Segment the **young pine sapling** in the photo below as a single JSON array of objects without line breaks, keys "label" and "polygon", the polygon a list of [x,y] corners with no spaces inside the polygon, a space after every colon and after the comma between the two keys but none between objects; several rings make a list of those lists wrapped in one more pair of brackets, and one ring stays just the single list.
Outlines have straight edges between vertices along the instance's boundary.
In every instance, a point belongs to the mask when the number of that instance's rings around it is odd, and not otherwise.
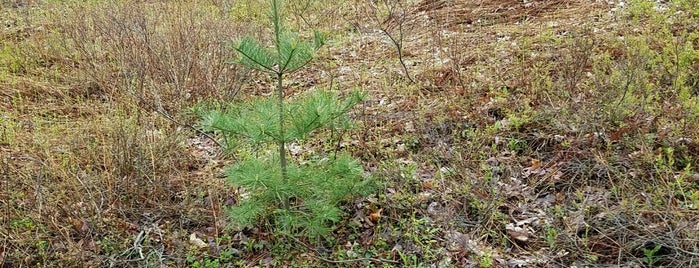
[{"label": "young pine sapling", "polygon": [[259,148],[266,144],[276,143],[276,153],[242,159],[227,170],[227,177],[233,186],[242,188],[246,193],[235,207],[231,208],[229,214],[233,224],[240,227],[252,225],[266,219],[286,235],[302,235],[313,239],[323,236],[332,230],[332,224],[338,221],[342,213],[339,207],[340,203],[353,194],[359,194],[368,189],[368,180],[364,178],[362,165],[350,156],[343,154],[332,157],[312,156],[313,161],[307,161],[301,164],[287,158],[287,142],[309,139],[313,131],[325,127],[337,127],[349,122],[347,112],[365,96],[356,90],[344,99],[335,93],[319,90],[297,96],[290,100],[285,99],[283,79],[286,75],[300,69],[312,60],[314,52],[325,43],[319,32],[314,32],[314,42],[302,41],[297,35],[284,28],[281,15],[281,0],[271,0],[271,20],[273,28],[273,44],[270,48],[249,37],[244,38],[232,47],[240,56],[237,63],[270,74],[276,78],[276,99],[257,99],[247,103],[231,105],[225,109],[203,112],[204,127],[221,133],[226,141],[244,140]]}]

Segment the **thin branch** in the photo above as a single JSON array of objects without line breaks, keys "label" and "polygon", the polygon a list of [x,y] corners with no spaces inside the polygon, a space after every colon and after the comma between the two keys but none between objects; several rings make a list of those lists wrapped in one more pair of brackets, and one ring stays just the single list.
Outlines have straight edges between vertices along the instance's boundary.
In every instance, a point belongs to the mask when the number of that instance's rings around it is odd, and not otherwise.
[{"label": "thin branch", "polygon": [[259,62],[248,55],[238,48],[237,47],[233,47],[233,49],[240,53],[242,55],[246,58],[250,60],[256,64],[273,73],[277,73],[277,71],[276,71],[270,67],[267,66]]},{"label": "thin branch", "polygon": [[280,72],[289,73],[293,72],[307,65],[313,58],[313,57],[308,58],[304,63],[298,66],[294,69],[292,70],[288,70],[286,69],[288,65],[291,61],[294,56],[294,54],[297,49],[295,47],[291,52],[290,56],[287,61],[284,65],[284,68],[280,67]]},{"label": "thin branch", "polygon": [[318,256],[319,259],[330,263],[346,263],[350,262],[367,261],[383,262],[396,264],[400,264],[400,262],[392,260],[387,259],[375,258],[360,258],[356,259],[338,260],[334,260],[326,259],[322,257]]},{"label": "thin branch", "polygon": [[398,55],[398,59],[403,68],[405,74],[411,83],[415,82],[413,78],[411,77],[406,64],[405,61],[403,54],[402,37],[402,22],[399,22],[399,38],[397,39],[390,34],[384,27],[381,27],[381,31],[386,35],[388,36],[388,37],[394,45],[396,47]]},{"label": "thin branch", "polygon": [[[399,2],[402,0],[394,0],[390,1],[382,1],[386,8],[389,13],[388,17],[385,21],[395,18],[395,20],[398,26],[398,35],[397,37],[388,32],[388,27],[382,26],[379,27],[382,32],[388,37],[395,47],[397,51],[398,55],[398,59],[403,68],[405,75],[411,83],[415,83],[414,79],[411,77],[404,59],[403,50],[403,24],[405,21],[406,12],[403,12],[399,15],[394,15],[394,11],[397,7],[403,10],[403,5]],[[372,12],[375,20],[379,25],[383,24],[379,17],[378,7],[371,1],[370,1]]]},{"label": "thin branch", "polygon": [[[151,109],[159,114],[164,118],[173,123],[177,125],[191,129],[200,134],[204,136],[213,142],[221,148],[226,148],[213,137],[207,133],[189,124],[183,123],[177,120],[164,110],[161,105],[157,105],[153,103],[149,103],[139,96],[137,96],[134,94],[130,94],[139,101],[137,102],[150,106]],[[138,105],[138,107],[145,110],[146,109]]]},{"label": "thin branch", "polygon": [[[290,51],[289,56],[284,64],[279,66],[279,72],[285,72],[287,71],[287,67],[290,63],[295,55],[295,53],[297,50],[297,48],[294,48]],[[289,72],[293,72],[295,70],[288,70]],[[279,54],[279,56],[282,56],[282,54]],[[300,66],[299,67],[299,68],[303,66],[304,65]]]},{"label": "thin branch", "polygon": [[287,234],[285,234],[286,237],[290,238],[299,244],[312,251],[316,253],[318,258],[323,261],[331,263],[344,263],[364,261],[371,261],[391,263],[396,264],[400,264],[400,262],[392,260],[387,259],[375,258],[370,257],[353,259],[341,260],[332,260],[321,257],[319,252],[316,249],[309,246],[299,240],[295,237]]}]

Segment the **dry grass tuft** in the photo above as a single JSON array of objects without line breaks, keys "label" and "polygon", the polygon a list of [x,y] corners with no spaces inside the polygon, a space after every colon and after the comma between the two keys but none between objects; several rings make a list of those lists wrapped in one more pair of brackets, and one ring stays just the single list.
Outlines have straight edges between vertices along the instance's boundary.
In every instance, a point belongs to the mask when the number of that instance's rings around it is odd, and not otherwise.
[{"label": "dry grass tuft", "polygon": [[182,104],[209,97],[232,97],[237,93],[243,72],[229,62],[233,55],[227,43],[239,36],[239,30],[212,6],[201,5],[196,2],[179,3],[159,2],[147,3],[126,1],[121,3],[104,3],[93,5],[75,5],[65,12],[65,21],[59,28],[65,41],[64,46],[70,53],[72,61],[87,77],[82,77],[86,95],[99,96],[121,94],[134,96],[140,102],[162,105]]}]

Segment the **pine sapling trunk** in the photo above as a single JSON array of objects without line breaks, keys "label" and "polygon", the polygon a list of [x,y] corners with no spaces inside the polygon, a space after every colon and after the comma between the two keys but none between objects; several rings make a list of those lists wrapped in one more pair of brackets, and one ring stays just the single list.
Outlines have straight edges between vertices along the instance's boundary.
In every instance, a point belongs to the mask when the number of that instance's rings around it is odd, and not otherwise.
[{"label": "pine sapling trunk", "polygon": [[[277,76],[277,92],[278,100],[280,136],[278,143],[280,158],[280,162],[282,177],[283,181],[288,182],[286,156],[285,143],[284,114],[283,100],[284,96],[282,78],[285,71],[279,62],[276,72]],[[281,19],[279,16],[279,5],[277,0],[272,0],[272,19],[274,27],[275,41],[275,45],[278,55],[282,55],[281,44]],[[285,204],[288,209],[288,200],[284,200]]]},{"label": "pine sapling trunk", "polygon": [[[286,156],[285,143],[286,137],[285,138],[284,116],[284,105],[283,100],[284,94],[282,81],[283,73],[279,72],[277,74],[277,95],[278,99],[279,119],[279,128],[280,126],[278,144],[279,150],[280,162],[282,179],[286,184],[288,181],[287,169]],[[283,202],[288,210],[288,198],[284,198]]]}]

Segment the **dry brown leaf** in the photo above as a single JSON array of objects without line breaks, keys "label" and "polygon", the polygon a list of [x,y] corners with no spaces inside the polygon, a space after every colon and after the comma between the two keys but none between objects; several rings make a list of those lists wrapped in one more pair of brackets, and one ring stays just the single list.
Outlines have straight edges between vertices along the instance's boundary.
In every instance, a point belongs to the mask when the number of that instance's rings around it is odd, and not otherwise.
[{"label": "dry brown leaf", "polygon": [[83,221],[74,218],[70,218],[69,220],[71,223],[74,230],[79,232],[84,229]]},{"label": "dry brown leaf", "polygon": [[208,247],[208,244],[201,239],[196,236],[196,233],[192,233],[189,238],[189,242],[194,245],[198,247],[203,248]]},{"label": "dry brown leaf", "polygon": [[368,217],[371,222],[376,223],[380,220],[381,216],[382,208],[370,213],[370,215]]},{"label": "dry brown leaf", "polygon": [[433,181],[431,180],[426,180],[422,182],[422,185],[423,189],[431,189],[433,186]]},{"label": "dry brown leaf", "polygon": [[507,234],[511,237],[516,240],[525,242],[528,241],[529,237],[529,232],[524,228],[517,226],[516,225],[512,223],[507,223],[506,228]]}]

